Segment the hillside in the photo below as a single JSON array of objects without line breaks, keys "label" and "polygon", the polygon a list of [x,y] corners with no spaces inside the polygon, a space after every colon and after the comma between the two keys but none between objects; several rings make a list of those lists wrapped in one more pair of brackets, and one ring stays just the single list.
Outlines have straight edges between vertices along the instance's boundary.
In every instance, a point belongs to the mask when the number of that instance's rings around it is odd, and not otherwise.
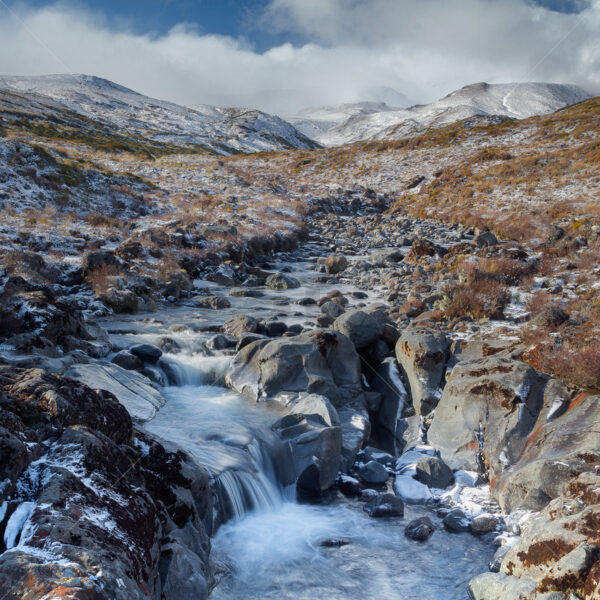
[{"label": "hillside", "polygon": [[37,77],[0,77],[0,88],[20,97],[20,110],[52,101],[53,110],[66,109],[120,133],[140,137],[152,143],[177,145],[186,148],[203,148],[213,153],[226,154],[296,148],[313,148],[317,145],[280,118],[252,109],[199,106],[192,109],[169,102],[153,99],[104,79],[85,75],[52,75]]}]

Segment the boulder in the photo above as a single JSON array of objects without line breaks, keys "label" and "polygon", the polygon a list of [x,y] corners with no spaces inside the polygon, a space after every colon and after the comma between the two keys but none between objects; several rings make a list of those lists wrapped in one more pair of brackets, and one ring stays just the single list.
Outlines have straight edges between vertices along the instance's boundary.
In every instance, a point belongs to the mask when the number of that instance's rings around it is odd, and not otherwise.
[{"label": "boulder", "polygon": [[138,370],[143,367],[143,363],[140,358],[127,351],[128,350],[124,350],[119,352],[112,358],[111,362],[127,370]]},{"label": "boulder", "polygon": [[389,479],[390,475],[385,467],[378,462],[372,460],[359,466],[357,472],[361,481],[368,484],[382,485]]},{"label": "boulder", "polygon": [[385,493],[383,494],[378,494],[375,496],[364,505],[363,510],[370,516],[375,518],[386,517],[402,517],[404,514],[404,504],[401,499],[390,493]]},{"label": "boulder", "polygon": [[495,531],[502,523],[502,519],[496,515],[487,513],[483,513],[473,517],[470,523],[470,531],[477,535],[481,535]]},{"label": "boulder", "polygon": [[332,301],[326,301],[320,308],[322,314],[334,320],[341,315],[344,314],[345,310],[340,304]]},{"label": "boulder", "polygon": [[387,358],[377,367],[376,372],[371,384],[371,389],[381,394],[382,399],[373,424],[373,434],[380,447],[389,452],[395,454],[399,450],[403,450],[405,443],[401,440],[402,428],[400,421],[405,414],[409,404],[408,394],[401,379],[395,360],[391,358]]},{"label": "boulder", "polygon": [[571,403],[571,407],[562,415],[542,425],[522,442],[524,447],[516,464],[501,474],[492,492],[506,512],[521,508],[539,510],[551,499],[560,496],[572,480],[582,473],[593,471],[600,467],[600,432],[596,424],[600,422],[600,397],[582,394]]},{"label": "boulder", "polygon": [[418,415],[427,415],[437,406],[441,393],[440,388],[443,379],[450,346],[449,341],[445,334],[432,328],[422,327],[412,327],[405,330],[401,335],[395,347],[395,353],[409,383],[410,391],[414,408]]},{"label": "boulder", "polygon": [[366,312],[358,310],[353,310],[345,313],[337,318],[333,324],[333,329],[338,331],[351,340],[355,347],[360,350],[372,344],[383,336],[383,327],[374,316]]},{"label": "boulder", "polygon": [[480,248],[492,246],[498,244],[498,240],[495,235],[491,232],[487,231],[480,234],[476,236],[475,240],[475,244]]},{"label": "boulder", "polygon": [[437,407],[427,435],[430,443],[440,450],[442,459],[453,469],[476,470],[486,464],[492,479],[516,462],[535,423],[542,404],[543,388],[546,379],[524,362],[493,356],[473,361],[460,363],[455,366],[447,380],[442,397]]},{"label": "boulder", "polygon": [[337,407],[359,396],[362,392],[360,364],[358,356],[350,340],[338,332],[318,330],[306,334],[287,338],[255,341],[242,348],[234,358],[226,374],[226,385],[254,401],[271,398],[282,392],[304,392],[320,394],[326,397]]},{"label": "boulder", "polygon": [[257,333],[259,328],[258,321],[253,317],[241,314],[239,314],[231,317],[225,321],[223,328],[226,335],[233,337],[239,340],[244,333]]},{"label": "boulder", "polygon": [[330,426],[317,414],[293,413],[284,417],[271,427],[277,432],[288,449],[294,467],[297,492],[301,495],[318,495],[333,486],[340,468],[341,456],[341,430],[339,426]]},{"label": "boulder", "polygon": [[280,272],[271,275],[267,278],[265,283],[267,287],[271,289],[278,290],[282,290],[298,288],[301,286],[300,282],[295,278]]},{"label": "boulder", "polygon": [[64,375],[80,381],[93,389],[100,390],[106,390],[115,396],[135,420],[142,421],[150,420],[165,401],[161,393],[153,387],[146,377],[135,371],[128,371],[115,364],[83,364],[72,366]]},{"label": "boulder", "polygon": [[401,498],[404,502],[412,504],[420,504],[425,503],[432,499],[433,495],[427,486],[413,478],[411,475],[397,475],[394,481],[393,487],[396,495]]},{"label": "boulder", "polygon": [[416,465],[416,479],[429,487],[441,489],[446,488],[452,484],[454,480],[452,471],[444,462],[441,458],[434,456],[428,456],[419,460]]},{"label": "boulder", "polygon": [[462,509],[456,508],[446,514],[443,519],[443,523],[446,529],[451,532],[457,533],[469,531],[470,523],[469,519]]},{"label": "boulder", "polygon": [[143,361],[152,364],[156,364],[162,355],[163,353],[159,347],[152,344],[143,343],[130,347],[129,350],[132,354],[138,357]]},{"label": "boulder", "polygon": [[138,296],[130,290],[126,289],[121,289],[113,287],[109,287],[107,290],[100,294],[100,299],[117,314],[128,313],[134,313],[138,310],[139,300]]},{"label": "boulder", "polygon": [[[536,587],[536,582],[529,580],[522,580],[515,577],[508,576],[503,573],[495,573],[487,572],[474,577],[469,583],[469,590],[473,600],[505,600],[528,599],[541,598],[535,594]],[[545,600],[562,600],[563,596],[557,598],[548,598]]]},{"label": "boulder", "polygon": [[213,295],[211,296],[201,297],[197,297],[196,301],[196,305],[200,308],[217,310],[226,309],[231,307],[231,303],[227,298],[222,296]]},{"label": "boulder", "polygon": [[418,541],[426,541],[433,533],[435,529],[429,517],[421,517],[410,522],[405,528],[404,535],[409,538]]},{"label": "boulder", "polygon": [[345,256],[340,254],[331,255],[326,258],[324,262],[326,272],[329,274],[337,274],[342,272],[346,269],[348,265],[348,261]]}]

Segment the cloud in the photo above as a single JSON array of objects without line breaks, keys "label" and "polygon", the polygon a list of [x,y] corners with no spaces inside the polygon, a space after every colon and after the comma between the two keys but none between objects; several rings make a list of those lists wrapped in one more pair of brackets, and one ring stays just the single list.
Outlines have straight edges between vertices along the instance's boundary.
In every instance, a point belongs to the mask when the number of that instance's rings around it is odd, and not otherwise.
[{"label": "cloud", "polygon": [[16,18],[0,7],[0,74],[86,73],[105,77],[143,93],[189,105],[201,103],[254,106],[284,115],[307,105],[337,103],[362,99],[372,88],[393,87],[417,101],[429,101],[463,85],[484,80],[491,82],[537,80],[578,83],[594,91],[600,91],[600,47],[596,39],[600,24],[600,0],[594,0],[578,14],[556,12],[524,0],[273,0],[256,20],[258,27],[302,37],[306,42],[298,47],[287,43],[258,54],[248,42],[227,37],[201,34],[193,27],[181,24],[163,35],[138,35],[126,29],[111,28],[101,14],[62,4],[36,9],[21,7]]}]

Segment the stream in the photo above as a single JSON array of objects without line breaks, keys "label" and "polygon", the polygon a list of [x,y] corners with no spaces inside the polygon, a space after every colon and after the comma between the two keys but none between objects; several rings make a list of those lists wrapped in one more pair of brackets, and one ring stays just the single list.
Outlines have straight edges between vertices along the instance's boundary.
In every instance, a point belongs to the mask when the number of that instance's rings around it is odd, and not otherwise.
[{"label": "stream", "polygon": [[[315,306],[298,306],[292,298],[308,297],[319,298],[332,287],[314,282],[315,274],[309,260],[294,263],[293,276],[301,280],[302,288],[279,292],[267,291],[265,298],[231,298],[232,308],[218,311],[182,306],[140,319],[140,315],[115,317],[103,326],[111,330],[114,343],[123,347],[143,341],[153,343],[166,336],[176,340],[184,350],[165,357],[176,374],[177,384],[162,388],[166,403],[145,426],[149,432],[183,447],[208,469],[214,480],[222,523],[212,538],[212,559],[217,566],[217,584],[211,594],[213,600],[245,599],[412,600],[467,600],[467,581],[485,570],[495,551],[490,543],[469,534],[447,533],[433,509],[407,504],[403,518],[372,519],[362,509],[363,503],[337,495],[319,504],[297,503],[293,487],[281,485],[282,475],[288,467],[281,443],[270,426],[285,414],[282,408],[268,403],[253,404],[223,386],[223,378],[230,356],[206,356],[201,344],[212,335],[202,330],[240,312],[264,318],[275,317],[289,324],[305,323],[318,314]],[[437,530],[427,542],[420,543],[404,537],[404,528],[410,520],[429,515]],[[224,288],[211,284],[211,293],[227,294]],[[377,292],[371,289],[367,303],[378,300]],[[281,305],[281,296],[291,297],[291,303]],[[352,286],[335,285],[346,293]]]}]

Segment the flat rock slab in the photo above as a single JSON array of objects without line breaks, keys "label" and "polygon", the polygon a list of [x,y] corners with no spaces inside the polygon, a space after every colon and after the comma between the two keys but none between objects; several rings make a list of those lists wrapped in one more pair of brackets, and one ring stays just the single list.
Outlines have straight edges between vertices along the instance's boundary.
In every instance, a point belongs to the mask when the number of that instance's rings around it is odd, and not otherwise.
[{"label": "flat rock slab", "polygon": [[65,375],[84,383],[93,389],[102,389],[113,393],[125,407],[133,419],[142,422],[147,421],[154,417],[157,410],[166,402],[161,393],[150,384],[147,378],[136,372],[126,370],[114,364],[90,364],[86,365],[75,365],[68,370]]}]

